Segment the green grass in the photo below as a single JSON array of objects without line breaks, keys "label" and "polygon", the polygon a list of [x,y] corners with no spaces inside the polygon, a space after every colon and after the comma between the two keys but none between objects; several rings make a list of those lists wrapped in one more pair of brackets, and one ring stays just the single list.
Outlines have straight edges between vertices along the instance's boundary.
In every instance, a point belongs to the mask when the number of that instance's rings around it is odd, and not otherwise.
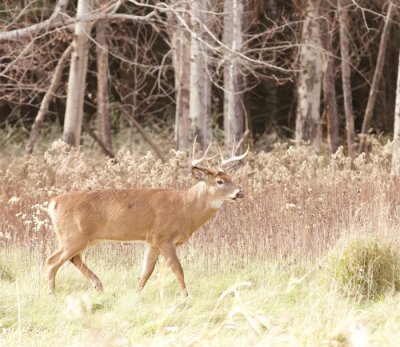
[{"label": "green grass", "polygon": [[206,270],[202,259],[190,258],[183,263],[190,295],[187,299],[181,298],[178,287],[172,274],[163,262],[157,265],[156,271],[141,294],[135,292],[139,263],[123,261],[120,252],[109,250],[105,257],[101,248],[88,256],[88,263],[103,281],[105,292],[100,294],[92,290],[89,283],[69,264],[62,267],[58,274],[55,296],[48,295],[45,272],[39,259],[25,257],[22,251],[16,249],[12,252],[0,252],[2,262],[13,276],[0,282],[0,346],[171,346],[224,346],[247,345],[302,346],[349,346],[352,339],[368,339],[371,346],[396,346],[400,338],[400,324],[399,295],[388,294],[375,301],[362,302],[342,295],[335,282],[327,280],[319,266],[311,262],[300,265],[288,265],[275,261],[261,262],[255,261],[239,269],[218,263],[210,271]]}]

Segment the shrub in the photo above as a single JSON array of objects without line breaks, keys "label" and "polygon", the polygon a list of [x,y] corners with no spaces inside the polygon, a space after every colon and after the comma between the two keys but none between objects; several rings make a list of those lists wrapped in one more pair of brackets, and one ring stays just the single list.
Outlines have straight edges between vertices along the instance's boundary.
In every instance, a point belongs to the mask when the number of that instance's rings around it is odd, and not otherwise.
[{"label": "shrub", "polygon": [[1,261],[1,258],[0,261],[0,281],[4,281],[11,282],[15,280],[15,278],[14,273],[10,270],[8,266]]},{"label": "shrub", "polygon": [[388,292],[393,292],[399,289],[399,280],[400,268],[399,255],[392,243],[385,239],[369,236],[341,240],[332,252],[328,262],[329,266],[329,273],[333,275],[334,280],[338,283],[340,289],[347,295],[356,296],[362,299],[376,299]]}]

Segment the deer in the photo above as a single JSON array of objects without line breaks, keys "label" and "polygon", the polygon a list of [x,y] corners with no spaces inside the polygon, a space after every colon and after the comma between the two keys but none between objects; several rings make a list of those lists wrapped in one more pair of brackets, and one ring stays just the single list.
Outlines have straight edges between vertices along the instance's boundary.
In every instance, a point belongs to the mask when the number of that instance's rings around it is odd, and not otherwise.
[{"label": "deer", "polygon": [[49,291],[50,295],[55,292],[55,280],[58,269],[69,260],[92,284],[97,291],[103,291],[102,282],[85,263],[82,258],[84,251],[102,241],[141,242],[145,244],[143,262],[137,290],[141,291],[152,274],[160,254],[176,277],[182,296],[188,296],[183,269],[177,255],[176,248],[185,243],[198,228],[215,216],[225,201],[235,201],[244,198],[244,190],[234,183],[227,171],[237,165],[249,153],[249,147],[244,154],[236,156],[234,149],[230,158],[225,159],[219,150],[221,159],[218,169],[203,166],[217,156],[208,157],[208,153],[212,145],[210,144],[200,159],[195,159],[196,139],[193,146],[191,166],[192,176],[200,181],[187,190],[156,188],[105,189],[68,192],[51,199],[48,205],[48,211],[58,242],[58,248],[46,261]]}]

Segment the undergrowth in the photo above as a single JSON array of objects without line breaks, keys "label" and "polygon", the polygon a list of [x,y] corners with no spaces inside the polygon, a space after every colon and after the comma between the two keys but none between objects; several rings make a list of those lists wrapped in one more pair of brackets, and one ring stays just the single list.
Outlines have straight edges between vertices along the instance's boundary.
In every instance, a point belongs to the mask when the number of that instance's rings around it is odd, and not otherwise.
[{"label": "undergrowth", "polygon": [[341,240],[332,252],[329,263],[328,271],[338,283],[342,291],[347,295],[351,295],[361,299],[378,299],[390,292],[397,292],[400,288],[400,254],[398,251],[398,244],[394,244],[384,237],[370,236],[365,237],[359,236]]},{"label": "undergrowth", "polygon": [[[72,150],[58,140],[43,153],[39,152],[28,158],[5,156],[0,161],[0,339],[7,345],[49,345],[103,345],[107,346],[154,345],[193,345],[326,345],[331,346],[352,345],[351,341],[359,335],[374,345],[397,345],[400,328],[400,317],[394,309],[398,294],[398,255],[396,251],[400,218],[400,181],[390,175],[391,143],[384,145],[372,140],[369,155],[359,155],[352,163],[341,148],[333,156],[317,155],[308,147],[297,148],[278,143],[271,152],[252,151],[245,162],[233,175],[233,180],[245,188],[245,198],[240,203],[226,203],[215,218],[198,230],[180,252],[192,301],[181,301],[175,279],[165,265],[159,267],[142,298],[133,291],[142,251],[141,245],[106,244],[90,251],[88,263],[93,266],[105,285],[106,293],[99,295],[90,292],[88,283],[67,266],[57,277],[59,294],[54,297],[47,297],[43,262],[55,249],[54,235],[46,210],[50,198],[67,191],[82,189],[143,187],[166,187],[185,189],[197,182],[191,177],[187,153],[170,150],[167,163],[162,163],[150,153],[127,148],[119,149],[115,159],[107,159],[90,149]],[[66,305],[76,308],[71,320],[65,316]]]}]

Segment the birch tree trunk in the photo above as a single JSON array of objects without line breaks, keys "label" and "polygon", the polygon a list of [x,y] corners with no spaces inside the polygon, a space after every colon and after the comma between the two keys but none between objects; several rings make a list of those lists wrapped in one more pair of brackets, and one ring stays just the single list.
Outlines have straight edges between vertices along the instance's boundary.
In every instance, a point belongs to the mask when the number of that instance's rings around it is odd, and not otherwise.
[{"label": "birch tree trunk", "polygon": [[334,62],[332,44],[332,32],[329,27],[328,18],[324,15],[320,21],[321,37],[322,46],[324,50],[323,59],[323,84],[324,104],[327,126],[327,139],[330,152],[334,153],[337,151],[339,143],[339,129],[337,111],[334,68]]},{"label": "birch tree trunk", "polygon": [[351,82],[350,58],[349,49],[348,29],[349,21],[346,5],[346,0],[339,0],[338,4],[339,26],[340,36],[341,64],[342,76],[342,84],[344,100],[344,106],[346,122],[346,134],[348,150],[348,153],[351,158],[354,158],[354,140],[355,136],[354,125],[354,118],[352,105]]},{"label": "birch tree trunk", "polygon": [[243,0],[224,0],[224,22],[223,43],[230,48],[231,52],[227,52],[225,57],[224,78],[224,122],[225,144],[228,151],[233,147],[233,143],[240,141],[244,132],[245,110],[244,99],[245,79],[241,71],[234,53],[241,50],[243,42],[244,20],[244,13],[245,9]]},{"label": "birch tree trunk", "polygon": [[309,141],[315,150],[318,151],[320,146],[320,135],[321,131],[320,116],[321,79],[322,73],[322,51],[320,33],[320,27],[318,17],[318,8],[314,1],[308,0],[306,8],[305,18],[302,31],[302,43],[299,54],[300,64],[300,70],[298,80],[297,95],[298,99],[297,106],[296,129],[295,137],[297,146]]},{"label": "birch tree trunk", "polygon": [[[175,138],[177,145],[177,149],[182,150],[188,150],[190,145],[190,122],[189,118],[190,104],[190,57],[191,53],[190,44],[190,34],[182,22],[183,20],[187,25],[190,21],[189,16],[189,9],[187,4],[184,4],[177,8],[176,7],[177,14],[171,13],[169,15],[169,26],[171,42],[172,55],[173,65],[175,73],[175,86],[176,100],[175,123]],[[180,15],[180,19],[176,17]]]},{"label": "birch tree trunk", "polygon": [[106,31],[106,26],[104,21],[99,21],[96,26],[97,58],[97,128],[99,137],[109,152],[112,152],[112,146],[111,127],[109,113],[109,102],[108,79],[108,46],[105,33]]},{"label": "birch tree trunk", "polygon": [[208,0],[200,0],[192,2],[192,19],[191,23],[193,32],[191,36],[190,88],[190,136],[191,143],[196,135],[202,148],[207,147],[211,140],[211,83],[209,62],[210,58],[210,52],[203,40],[207,40],[207,35],[204,31],[203,26],[207,26],[210,14],[209,9]]},{"label": "birch tree trunk", "polygon": [[[392,20],[395,12],[393,3],[389,1],[389,6],[385,21],[384,28],[381,37],[377,60],[376,67],[374,73],[369,95],[368,101],[363,121],[361,133],[365,135],[368,131],[373,114],[373,111],[378,91],[379,84],[382,74],[387,48]],[[365,151],[365,136],[361,136],[360,151]]]},{"label": "birch tree trunk", "polygon": [[394,140],[392,158],[392,174],[398,176],[400,173],[400,161],[399,157],[400,151],[400,55],[399,53],[398,69],[397,82],[396,93],[396,97],[394,117]]},{"label": "birch tree trunk", "polygon": [[[75,25],[75,33],[73,45],[68,83],[67,99],[63,135],[63,140],[71,146],[79,146],[82,125],[86,75],[87,71],[88,53],[88,47],[89,43],[88,39],[88,35],[90,35],[90,22],[78,21]],[[84,16],[90,12],[92,0],[79,0],[77,8],[77,18]]]}]

